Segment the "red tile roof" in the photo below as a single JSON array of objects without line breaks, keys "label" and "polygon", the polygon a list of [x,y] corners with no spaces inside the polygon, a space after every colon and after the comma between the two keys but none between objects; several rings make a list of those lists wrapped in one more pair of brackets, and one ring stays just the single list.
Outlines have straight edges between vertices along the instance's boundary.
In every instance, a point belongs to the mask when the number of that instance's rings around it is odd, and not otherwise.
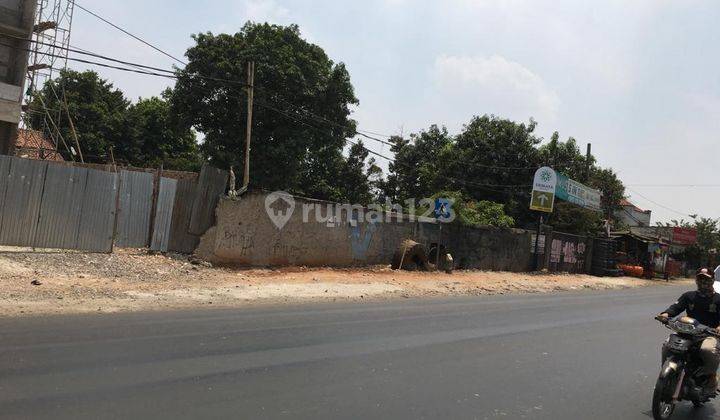
[{"label": "red tile roof", "polygon": [[16,156],[33,159],[41,160],[64,161],[63,157],[57,151],[52,142],[41,132],[34,130],[22,129],[18,129],[18,135],[16,143]]},{"label": "red tile roof", "polygon": [[621,199],[620,201],[620,205],[623,207],[632,207],[633,209],[634,210],[638,212],[645,213],[649,211],[650,210],[645,210],[641,209],[626,199]]}]

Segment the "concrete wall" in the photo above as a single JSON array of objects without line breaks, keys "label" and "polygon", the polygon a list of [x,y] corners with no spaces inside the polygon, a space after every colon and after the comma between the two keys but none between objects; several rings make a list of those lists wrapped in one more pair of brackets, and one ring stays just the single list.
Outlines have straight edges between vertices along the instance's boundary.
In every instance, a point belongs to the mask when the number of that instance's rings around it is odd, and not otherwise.
[{"label": "concrete wall", "polygon": [[[459,226],[417,221],[398,221],[394,215],[388,223],[386,215],[380,217],[382,222],[373,222],[379,218],[369,218],[366,208],[364,216],[341,211],[341,217],[324,217],[338,214],[337,204],[294,197],[294,208],[285,225],[280,229],[273,223],[266,210],[268,194],[260,192],[248,192],[238,199],[222,199],[216,210],[217,224],[203,236],[196,252],[198,256],[214,263],[233,265],[266,266],[298,265],[317,266],[341,266],[389,264],[395,251],[404,239],[412,239],[429,247],[440,240],[454,256],[457,267],[495,270],[526,271],[532,267],[531,234],[527,231],[512,229],[481,228],[473,229]],[[317,221],[314,208],[320,208],[321,223]]]}]

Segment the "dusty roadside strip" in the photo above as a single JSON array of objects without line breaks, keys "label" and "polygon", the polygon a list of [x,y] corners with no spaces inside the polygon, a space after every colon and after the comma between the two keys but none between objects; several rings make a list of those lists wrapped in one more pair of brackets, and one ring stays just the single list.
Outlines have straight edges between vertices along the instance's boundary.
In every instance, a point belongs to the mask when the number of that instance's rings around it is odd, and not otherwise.
[{"label": "dusty roadside strip", "polygon": [[297,303],[308,301],[354,301],[437,296],[551,292],[590,289],[616,289],[668,285],[663,281],[649,281],[626,277],[614,278],[601,278],[584,275],[556,275],[476,271],[458,271],[451,275],[443,273],[397,272],[385,267],[355,269],[303,268],[233,270],[190,263],[187,257],[178,255],[149,255],[145,251],[121,250],[111,255],[61,252],[25,252],[21,250],[0,249],[0,316],[18,316],[47,314],[159,310],[187,307],[238,307],[262,304]]}]

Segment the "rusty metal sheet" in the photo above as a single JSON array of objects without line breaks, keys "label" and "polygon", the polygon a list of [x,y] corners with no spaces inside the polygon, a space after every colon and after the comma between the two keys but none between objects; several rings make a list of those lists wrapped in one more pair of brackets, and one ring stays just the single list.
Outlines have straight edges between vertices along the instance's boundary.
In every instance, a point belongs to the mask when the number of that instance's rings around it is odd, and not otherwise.
[{"label": "rusty metal sheet", "polygon": [[178,180],[176,192],[170,232],[169,249],[171,251],[188,254],[194,251],[199,241],[199,236],[190,234],[188,231],[193,204],[195,200],[197,182],[193,180]]},{"label": "rusty metal sheet", "polygon": [[151,243],[151,249],[157,251],[168,252],[171,225],[175,198],[178,181],[174,179],[166,178],[162,177],[160,180],[156,206],[153,235]]},{"label": "rusty metal sheet", "polygon": [[117,233],[115,240],[115,246],[122,247],[142,248],[149,245],[149,237],[152,206],[153,186],[153,174],[142,172],[120,171],[120,194]]},{"label": "rusty metal sheet", "polygon": [[119,177],[117,173],[94,170],[87,170],[86,183],[82,199],[81,212],[76,245],[76,249],[99,252],[108,252],[112,250],[116,203],[118,191]]},{"label": "rusty metal sheet", "polygon": [[16,246],[31,246],[35,235],[43,190],[47,162],[20,158],[12,158],[8,175],[6,179],[7,183],[2,214],[2,224],[0,228],[0,244]]},{"label": "rusty metal sheet", "polygon": [[211,227],[214,221],[215,211],[219,198],[226,191],[228,176],[228,171],[218,169],[205,164],[201,170],[197,186],[197,191],[191,214],[189,229],[189,233],[196,235],[203,235],[207,229]]},{"label": "rusty metal sheet", "polygon": [[88,175],[88,169],[69,166],[50,164],[47,169],[38,224],[33,246],[40,248],[57,248],[72,249],[76,247],[84,194]]}]

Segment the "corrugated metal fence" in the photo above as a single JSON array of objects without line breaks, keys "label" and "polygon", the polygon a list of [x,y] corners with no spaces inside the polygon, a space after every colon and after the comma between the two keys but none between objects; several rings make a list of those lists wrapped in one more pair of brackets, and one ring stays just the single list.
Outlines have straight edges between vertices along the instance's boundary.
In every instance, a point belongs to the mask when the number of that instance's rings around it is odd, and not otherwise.
[{"label": "corrugated metal fence", "polygon": [[111,252],[118,182],[116,174],[13,157],[0,156],[0,244],[44,248],[62,248],[104,252]]},{"label": "corrugated metal fence", "polygon": [[134,172],[123,170],[120,174],[120,190],[117,229],[115,244],[119,247],[143,248],[148,245],[151,218],[154,178],[152,174],[143,172]]},{"label": "corrugated metal fence", "polygon": [[[193,252],[201,234],[190,234],[189,229],[194,209],[214,206],[225,187],[228,173],[212,168],[203,168],[203,172],[212,174],[212,180],[206,176],[203,182],[158,177],[157,197],[152,197],[156,178],[150,173],[123,170],[118,173],[0,155],[0,245],[23,246],[28,247],[74,249],[99,252],[111,252],[114,247],[148,247],[161,251]],[[201,211],[196,215],[195,226],[211,226],[214,212]],[[154,221],[152,209],[155,201]]]}]

